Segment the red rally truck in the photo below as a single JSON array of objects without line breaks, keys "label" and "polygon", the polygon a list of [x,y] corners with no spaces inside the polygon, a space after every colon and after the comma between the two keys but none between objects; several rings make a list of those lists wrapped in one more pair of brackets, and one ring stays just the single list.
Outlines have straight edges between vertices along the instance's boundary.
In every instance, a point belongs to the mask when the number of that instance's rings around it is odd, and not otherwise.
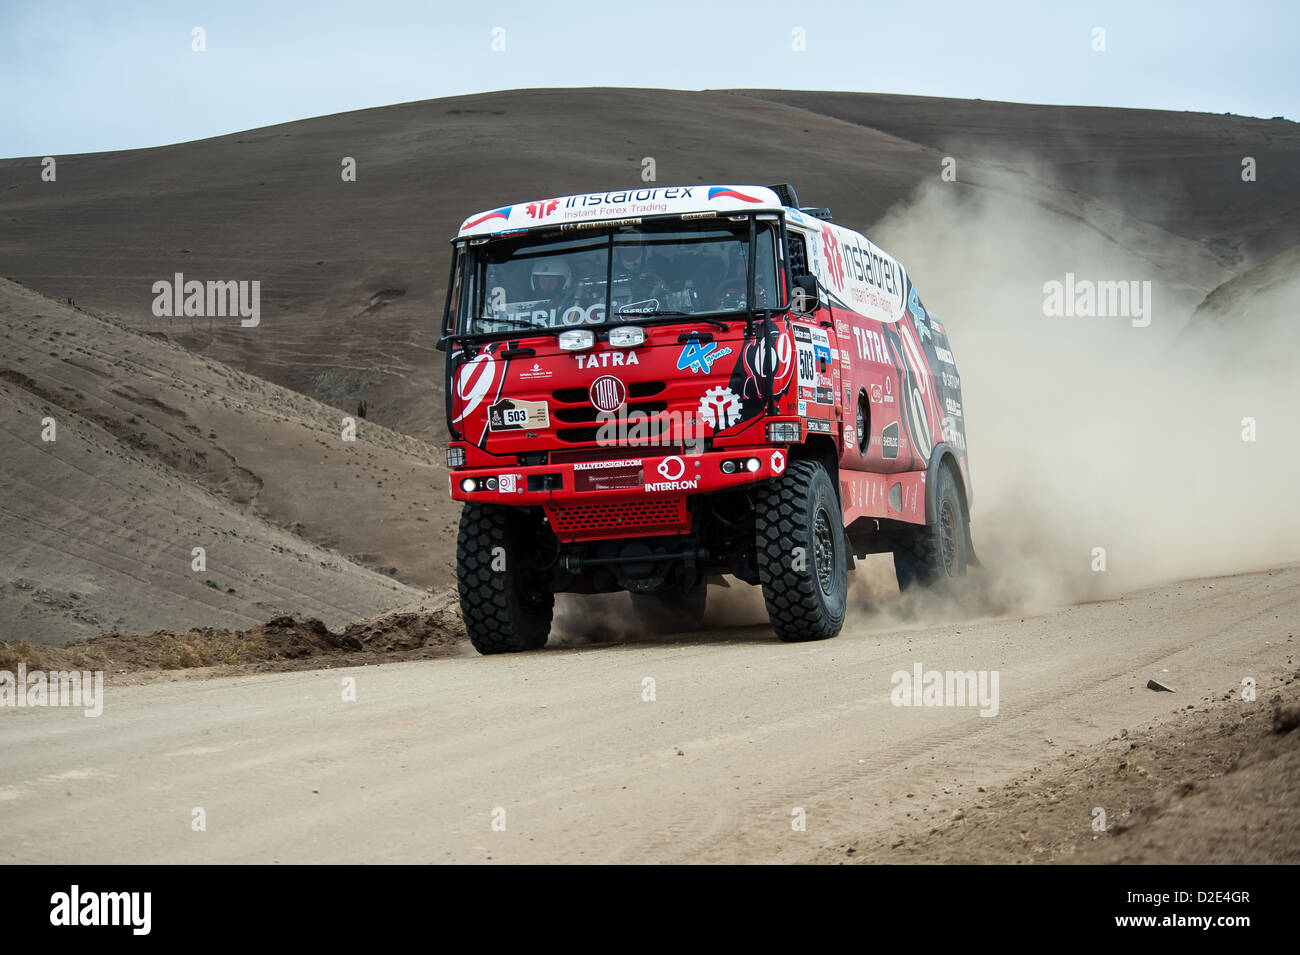
[{"label": "red rally truck", "polygon": [[975,559],[969,530],[970,490],[960,380],[943,323],[925,309],[903,266],[865,237],[832,222],[828,209],[800,207],[792,186],[697,185],[638,188],[553,198],[485,210],[465,220],[455,238],[440,347],[445,352],[450,494],[464,503],[458,534],[458,586],[468,636],[482,654],[537,649],[549,639],[555,594],[629,591],[636,610],[657,626],[687,627],[703,613],[707,578],[725,574],[761,588],[773,628],[783,641],[823,639],[839,633],[846,614],[848,573],[855,557],[892,552],[900,588],[961,576]]}]

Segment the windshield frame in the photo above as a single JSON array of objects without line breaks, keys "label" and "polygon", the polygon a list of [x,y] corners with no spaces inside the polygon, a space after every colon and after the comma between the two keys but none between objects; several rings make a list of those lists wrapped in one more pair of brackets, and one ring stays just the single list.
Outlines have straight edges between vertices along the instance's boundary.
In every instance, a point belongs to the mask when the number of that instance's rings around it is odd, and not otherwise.
[{"label": "windshield frame", "polygon": [[[499,235],[472,239],[454,238],[447,297],[438,347],[443,350],[452,345],[558,335],[571,330],[590,330],[600,339],[611,329],[628,325],[642,327],[696,321],[749,323],[788,311],[790,303],[790,282],[788,258],[785,253],[786,231],[783,213],[771,210],[739,213],[676,214],[605,220],[538,229],[516,230]],[[527,232],[548,239],[571,233],[603,233],[609,248],[606,266],[605,298],[606,316],[610,309],[615,239],[625,227],[656,223],[688,223],[713,219],[735,224],[743,217],[747,225],[734,231],[747,242],[746,289],[746,308],[641,316],[626,314],[595,324],[521,327],[482,332],[458,331],[459,318],[472,304],[466,300],[475,285],[464,273],[475,265],[470,252],[472,247]],[[753,306],[757,266],[757,239],[760,220],[771,229],[773,266],[777,300],[773,305],[759,308]]]}]

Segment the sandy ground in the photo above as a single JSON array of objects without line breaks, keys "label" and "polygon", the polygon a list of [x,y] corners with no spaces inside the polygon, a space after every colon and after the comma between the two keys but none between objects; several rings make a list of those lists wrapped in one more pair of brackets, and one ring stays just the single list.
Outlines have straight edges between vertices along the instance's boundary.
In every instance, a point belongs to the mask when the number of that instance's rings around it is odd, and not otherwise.
[{"label": "sandy ground", "polygon": [[999,788],[977,787],[975,798],[943,818],[921,818],[908,830],[825,850],[818,861],[867,863],[1108,864],[1294,864],[1300,861],[1300,821],[1292,810],[1300,782],[1300,671],[1273,677],[1268,695],[1243,703],[1238,690],[1175,710],[1141,731],[1122,730],[1108,741],[1070,751]]},{"label": "sandy ground", "polygon": [[[1134,826],[1152,775],[1166,775],[1143,734],[1182,730],[1212,700],[1225,727],[1229,711],[1261,727],[1296,666],[1295,624],[1300,608],[1300,568],[1182,583],[1032,617],[975,621],[917,629],[855,627],[830,643],[781,645],[761,625],[487,659],[467,654],[439,661],[108,688],[102,717],[54,708],[0,711],[0,748],[7,756],[0,811],[6,862],[229,862],[830,861],[898,842],[922,848],[908,860],[1005,861],[1022,822],[1004,813],[983,825],[977,805],[1058,774],[1101,750],[1132,765],[1128,787],[1104,793],[1112,827]],[[999,671],[999,713],[986,718],[970,707],[891,706],[891,673],[926,668]],[[1038,821],[1031,845],[1091,843],[1091,796],[1063,802],[1050,821]],[[1252,816],[1236,858],[1276,860],[1280,850],[1262,816]],[[967,837],[947,853],[942,825],[962,810]],[[1230,702],[1248,675],[1259,683],[1256,703]],[[1207,750],[1196,780],[1225,767]],[[356,702],[342,701],[346,677],[356,678]],[[1172,694],[1145,689],[1152,677],[1175,688]],[[192,829],[195,807],[205,810],[206,830]],[[1193,776],[1180,765],[1163,782]],[[1132,843],[1129,833],[1113,833],[1115,847]],[[802,808],[807,829],[791,826]],[[1296,859],[1294,839],[1280,855]]]}]

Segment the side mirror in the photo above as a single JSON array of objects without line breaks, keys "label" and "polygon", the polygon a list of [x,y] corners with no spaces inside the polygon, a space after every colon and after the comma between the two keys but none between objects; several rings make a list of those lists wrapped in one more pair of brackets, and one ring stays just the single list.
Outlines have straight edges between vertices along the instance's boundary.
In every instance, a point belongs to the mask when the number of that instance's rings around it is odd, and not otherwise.
[{"label": "side mirror", "polygon": [[816,276],[809,274],[795,276],[791,305],[793,310],[801,314],[810,314],[819,308],[818,284]]}]

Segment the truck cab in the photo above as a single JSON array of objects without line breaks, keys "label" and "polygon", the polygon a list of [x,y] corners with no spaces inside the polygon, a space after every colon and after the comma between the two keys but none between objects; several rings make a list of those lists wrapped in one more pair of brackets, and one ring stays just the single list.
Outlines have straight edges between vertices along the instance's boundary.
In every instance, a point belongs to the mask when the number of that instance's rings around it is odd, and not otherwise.
[{"label": "truck cab", "polygon": [[968,523],[970,495],[959,378],[943,324],[925,310],[902,265],[859,234],[832,223],[827,209],[800,207],[792,187],[714,185],[640,188],[553,198],[499,207],[467,217],[456,234],[439,348],[445,351],[450,494],[464,503],[458,539],[458,583],[467,630],[481,653],[526,650],[545,645],[556,592],[631,592],[634,607],[654,626],[689,628],[704,611],[707,578],[725,575],[762,588],[776,634],[787,641],[825,638],[839,633],[847,607],[847,575],[855,555],[893,551],[901,587],[961,575],[972,556]]}]

